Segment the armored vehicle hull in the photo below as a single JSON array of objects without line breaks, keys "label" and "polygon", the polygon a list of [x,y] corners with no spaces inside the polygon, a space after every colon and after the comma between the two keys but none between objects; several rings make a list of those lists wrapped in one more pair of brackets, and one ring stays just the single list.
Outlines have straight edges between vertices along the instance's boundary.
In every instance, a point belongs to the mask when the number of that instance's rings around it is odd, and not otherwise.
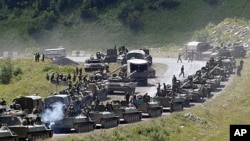
[{"label": "armored vehicle hull", "polygon": [[89,116],[96,122],[96,126],[102,128],[110,128],[118,126],[120,122],[119,116],[118,116],[112,112],[102,111],[103,112],[99,111],[91,111],[90,113],[89,111]]},{"label": "armored vehicle hull", "polygon": [[181,98],[177,97],[174,98],[166,96],[165,97],[157,96],[153,98],[155,99],[155,100],[159,102],[161,106],[165,107],[170,108],[170,112],[179,111],[183,110],[183,104],[184,102]]},{"label": "armored vehicle hull", "polygon": [[122,122],[122,121],[126,123],[131,123],[141,121],[142,116],[142,112],[137,109],[135,108],[137,107],[131,106],[130,105],[125,102],[127,101],[115,101],[114,99],[113,104],[113,112],[120,117],[120,121]]},{"label": "armored vehicle hull", "polygon": [[148,114],[149,117],[156,117],[161,116],[163,111],[163,107],[158,104],[160,103],[154,101],[154,102],[136,102],[132,103],[136,106],[136,108],[141,111],[143,112],[141,113]]},{"label": "armored vehicle hull", "polygon": [[2,126],[0,129],[0,140],[3,141],[18,141],[18,137],[17,134],[16,134],[10,130],[9,129],[7,126]]},{"label": "armored vehicle hull", "polygon": [[13,132],[14,132],[18,135],[18,139],[21,140],[33,140],[49,138],[53,136],[53,131],[45,126],[44,124],[36,124],[31,122],[33,121],[25,120],[21,119],[21,117],[13,116],[0,116],[0,122],[7,125],[9,129]]},{"label": "armored vehicle hull", "polygon": [[51,127],[55,133],[60,133],[77,132],[77,133],[93,131],[95,128],[95,122],[91,119],[85,116],[78,116],[74,117],[65,117],[61,120],[60,121],[56,121]]}]

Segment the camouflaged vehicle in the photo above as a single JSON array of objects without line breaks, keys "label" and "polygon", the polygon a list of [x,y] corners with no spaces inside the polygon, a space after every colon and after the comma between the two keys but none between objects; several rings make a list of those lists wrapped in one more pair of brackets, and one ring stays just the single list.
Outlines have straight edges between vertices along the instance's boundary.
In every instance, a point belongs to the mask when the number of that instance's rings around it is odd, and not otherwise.
[{"label": "camouflaged vehicle", "polygon": [[89,114],[90,118],[94,120],[96,124],[96,127],[103,128],[110,128],[118,126],[120,122],[120,117],[113,112],[111,111],[107,111],[106,107],[103,105],[99,105],[94,108],[92,108],[89,112]]},{"label": "camouflaged vehicle", "polygon": [[161,116],[163,111],[163,107],[159,104],[159,102],[152,99],[150,98],[146,98],[149,100],[144,99],[141,95],[138,95],[137,98],[133,98],[132,102],[139,111],[142,111],[142,113],[148,115],[150,117],[156,117]]},{"label": "camouflaged vehicle", "polygon": [[18,141],[18,137],[16,133],[12,132],[7,126],[0,125],[0,140],[3,141]]},{"label": "camouflaged vehicle", "polygon": [[131,104],[128,104],[126,101],[122,100],[113,100],[112,102],[113,108],[113,112],[120,117],[120,120],[121,122],[130,123],[141,121],[142,116],[142,112],[137,109],[136,107]]},{"label": "camouflaged vehicle", "polygon": [[7,125],[10,130],[18,135],[18,139],[21,140],[34,140],[50,138],[53,136],[53,131],[43,124],[40,119],[36,119],[36,120],[28,118],[21,118],[20,116],[8,115],[4,115],[0,116],[0,123]]},{"label": "camouflaged vehicle", "polygon": [[113,75],[113,76],[108,78],[105,82],[106,87],[108,92],[108,94],[121,93],[125,94],[128,93],[133,94],[135,93],[136,85],[137,87],[137,82],[133,82],[129,80],[131,79],[125,78],[123,78],[119,76]]},{"label": "camouflaged vehicle", "polygon": [[95,122],[92,119],[87,116],[83,115],[77,115],[77,116],[73,114],[74,115],[70,115],[69,112],[71,111],[68,111],[68,115],[67,115],[60,120],[56,121],[53,124],[52,122],[51,129],[56,133],[67,133],[74,132],[76,133],[89,132],[94,130],[96,125],[95,126]]}]

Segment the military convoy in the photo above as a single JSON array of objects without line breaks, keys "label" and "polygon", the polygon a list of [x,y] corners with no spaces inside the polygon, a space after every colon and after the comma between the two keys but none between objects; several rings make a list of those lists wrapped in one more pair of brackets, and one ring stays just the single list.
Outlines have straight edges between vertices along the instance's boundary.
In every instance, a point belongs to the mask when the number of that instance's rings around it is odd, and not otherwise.
[{"label": "military convoy", "polygon": [[[116,127],[123,122],[130,123],[141,121],[145,116],[152,117],[156,117],[161,116],[165,107],[171,112],[181,111],[185,107],[190,106],[190,102],[203,102],[204,99],[212,97],[211,92],[215,91],[221,84],[221,81],[226,81],[229,76],[235,72],[235,60],[230,56],[219,57],[217,60],[212,59],[208,61],[207,65],[203,67],[194,74],[189,76],[183,81],[178,80],[174,83],[162,89],[157,89],[156,97],[151,97],[147,95],[135,95],[135,88],[139,85],[148,86],[149,68],[152,64],[152,59],[146,49],[133,52],[139,52],[135,59],[124,47],[120,49],[121,54],[125,53],[129,59],[125,59],[127,63],[106,76],[102,72],[89,75],[93,78],[81,85],[79,90],[77,89],[72,90],[68,88],[51,95],[43,99],[37,95],[24,96],[14,99],[10,106],[3,104],[0,105],[0,122],[2,125],[0,129],[0,140],[4,139],[21,140],[32,140],[49,138],[53,136],[53,133],[62,133],[75,132],[77,133],[93,131],[97,128],[111,128]],[[132,99],[120,100],[114,100],[110,103],[106,101],[108,95],[118,91],[123,92],[125,96],[133,97]],[[117,70],[121,70],[119,75],[110,75]],[[102,54],[97,54],[99,60],[103,60]],[[109,60],[112,63],[115,57]],[[102,102],[107,102],[105,106]],[[95,105],[91,104],[95,101]],[[115,54],[114,52],[109,54]]]}]

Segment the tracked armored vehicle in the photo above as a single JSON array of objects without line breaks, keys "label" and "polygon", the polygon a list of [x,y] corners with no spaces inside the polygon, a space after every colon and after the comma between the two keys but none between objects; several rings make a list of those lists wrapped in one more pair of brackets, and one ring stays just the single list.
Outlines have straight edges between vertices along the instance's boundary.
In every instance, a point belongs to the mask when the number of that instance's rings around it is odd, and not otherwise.
[{"label": "tracked armored vehicle", "polygon": [[137,108],[140,112],[141,110],[144,115],[147,114],[149,118],[150,117],[156,117],[161,116],[163,111],[163,107],[161,106],[160,105],[158,101],[152,101],[154,100],[149,97],[145,98],[144,97],[143,99],[141,95],[139,95],[137,99],[135,95],[134,96],[134,97],[132,101],[132,104],[134,104],[136,108]]},{"label": "tracked armored vehicle", "polygon": [[157,93],[155,97],[152,98],[157,101],[158,101],[161,106],[163,106],[163,108],[169,108],[169,110],[170,112],[179,111],[183,110],[184,104],[183,106],[184,100],[179,97],[174,95],[174,92],[173,94],[172,89],[167,89],[165,90],[161,90],[161,92]]},{"label": "tracked armored vehicle", "polygon": [[115,114],[114,112],[110,111],[108,111],[106,107],[103,105],[100,105],[96,106],[97,107],[91,109],[89,113],[90,118],[94,120],[96,123],[96,127],[101,128],[110,128],[118,126],[120,122],[120,117]]},{"label": "tracked armored vehicle", "polygon": [[12,132],[7,126],[0,125],[0,140],[3,141],[18,141],[18,137],[16,133]]},{"label": "tracked armored vehicle", "polygon": [[18,116],[8,115],[3,115],[1,116],[0,117],[0,123],[7,125],[10,130],[18,135],[18,139],[21,140],[35,140],[40,139],[51,138],[53,135],[53,131],[45,126],[41,121],[37,120],[35,121],[29,118],[26,118],[22,119],[22,118]]},{"label": "tracked armored vehicle", "polygon": [[[53,129],[55,133],[80,132],[86,132],[91,131],[95,129],[95,122],[92,120],[86,115],[86,116],[81,114],[84,106],[90,105],[92,101],[89,103],[85,101],[85,102],[79,97],[75,99],[68,95],[63,94],[60,94],[56,95],[50,96],[44,99],[46,107],[45,113],[43,113],[42,119],[43,119],[45,123],[51,124],[51,128]],[[51,117],[47,114],[54,113],[55,110],[58,114],[54,115],[58,117]]]},{"label": "tracked armored vehicle", "polygon": [[105,61],[103,57],[102,59],[100,52],[97,52],[96,55],[97,57],[96,58],[92,57],[89,58],[91,59],[87,59],[84,64],[84,68],[85,72],[87,72],[101,70],[101,71],[109,69],[108,68],[108,63],[105,63]]},{"label": "tracked armored vehicle", "polygon": [[127,75],[129,76],[130,80],[134,82],[138,82],[137,85],[140,86],[147,86],[148,84],[148,62],[146,60],[142,59],[132,59],[127,61]]},{"label": "tracked armored vehicle", "polygon": [[120,92],[125,94],[128,93],[133,94],[135,93],[136,85],[137,87],[137,82],[131,82],[130,79],[126,78],[123,78],[119,76],[114,75],[111,77],[109,77],[107,81],[105,81],[106,86],[108,91],[108,94],[118,93]]},{"label": "tracked armored vehicle", "polygon": [[122,121],[126,123],[131,123],[141,121],[142,116],[142,112],[137,109],[136,108],[136,107],[130,104],[129,104],[125,101],[117,100],[113,100],[113,112],[120,117],[120,121],[122,122]]},{"label": "tracked armored vehicle", "polygon": [[[60,120],[56,121],[51,124],[51,129],[56,133],[65,133],[74,132],[78,133],[85,132],[93,131],[95,128],[95,123],[92,119],[87,116],[83,115],[74,116],[74,115],[69,116],[70,114],[69,115],[64,117]],[[70,112],[69,110],[68,112]]]}]

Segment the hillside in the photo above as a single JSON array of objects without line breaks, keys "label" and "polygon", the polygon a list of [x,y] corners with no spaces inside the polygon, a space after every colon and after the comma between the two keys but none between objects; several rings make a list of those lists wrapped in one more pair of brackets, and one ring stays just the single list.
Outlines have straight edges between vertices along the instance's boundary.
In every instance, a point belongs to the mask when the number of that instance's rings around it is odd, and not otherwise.
[{"label": "hillside", "polygon": [[246,0],[237,1],[231,0],[194,0],[190,1],[186,0],[145,0],[147,1],[140,0],[136,1],[114,0],[110,1],[106,0],[99,1],[95,0],[86,0],[58,1],[54,2],[33,0],[35,1],[25,0],[21,2],[17,1],[9,1],[5,0],[0,2],[0,51],[16,51],[20,52],[38,50],[49,47],[50,48],[62,45],[70,50],[76,49],[93,50],[104,48],[109,48],[115,45],[125,45],[130,48],[149,47],[160,47],[181,46],[185,43],[193,38],[197,38],[195,32],[203,29],[210,24],[216,25],[228,18],[235,19],[233,18],[242,19],[247,22],[249,18],[249,2]]}]

